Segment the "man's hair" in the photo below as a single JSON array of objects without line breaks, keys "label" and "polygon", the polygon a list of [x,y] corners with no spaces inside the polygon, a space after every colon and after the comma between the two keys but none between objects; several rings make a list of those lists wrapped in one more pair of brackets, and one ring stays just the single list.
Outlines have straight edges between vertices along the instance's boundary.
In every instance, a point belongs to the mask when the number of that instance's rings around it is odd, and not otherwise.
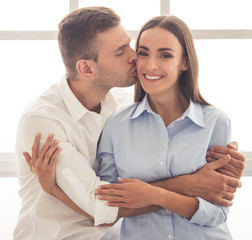
[{"label": "man's hair", "polygon": [[105,31],[120,24],[120,18],[112,9],[104,7],[89,7],[78,9],[70,13],[62,19],[58,26],[58,42],[62,58],[65,65],[68,76],[74,77],[76,74],[76,64],[78,60],[83,59],[89,59],[97,61],[99,51],[98,44],[96,40],[97,34]]}]

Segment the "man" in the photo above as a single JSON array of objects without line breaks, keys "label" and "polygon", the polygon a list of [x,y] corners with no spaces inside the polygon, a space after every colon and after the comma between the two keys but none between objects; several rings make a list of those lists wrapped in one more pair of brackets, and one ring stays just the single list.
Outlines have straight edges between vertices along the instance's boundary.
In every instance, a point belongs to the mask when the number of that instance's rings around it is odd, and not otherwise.
[{"label": "man", "polygon": [[[123,95],[117,96],[109,90],[114,87],[124,87],[133,85],[136,81],[135,66],[136,54],[129,46],[130,39],[121,25],[119,16],[110,9],[101,7],[90,7],[76,10],[65,17],[59,25],[59,31],[58,40],[62,58],[66,68],[66,79],[53,86],[32,103],[25,111],[20,121],[16,149],[19,156],[18,165],[18,176],[21,188],[19,193],[22,200],[22,206],[19,218],[14,234],[14,239],[101,239],[107,232],[107,228],[94,226],[114,222],[118,216],[118,208],[107,207],[103,202],[95,198],[94,191],[100,184],[105,184],[96,175],[97,166],[95,161],[96,147],[103,125],[108,116],[126,103]],[[198,195],[213,201],[218,201],[223,204],[230,205],[236,188],[240,183],[237,179],[217,173],[214,169],[223,167],[223,162],[209,165],[191,176],[184,176],[158,183],[175,191],[190,195]],[[56,147],[60,141],[61,153],[57,161],[56,170],[56,177],[59,188],[56,197],[64,200],[62,202],[43,191],[35,175],[31,173],[21,153],[32,147],[34,137],[38,130],[41,134],[41,143],[45,142],[47,136],[53,132],[57,140],[51,147],[55,153],[59,153]],[[241,177],[243,156],[231,149],[221,148],[215,153],[210,153],[213,160],[222,156],[226,151],[230,151],[232,164],[227,165],[219,171],[226,171]],[[33,161],[49,156],[47,150],[53,137],[51,134],[42,151],[45,155],[36,156],[40,135],[37,135],[33,151]],[[223,183],[219,184],[217,189],[228,187],[227,191],[214,191],[214,180],[211,184],[205,184],[208,180],[206,176],[211,177],[215,180],[221,179]],[[127,216],[153,210],[152,207],[132,212],[123,209],[119,209],[120,216]],[[69,205],[72,200],[76,205],[72,208],[81,214],[75,212],[63,204]],[[106,235],[107,239],[118,239],[118,236]],[[185,181],[190,183],[190,187],[186,188]],[[53,162],[51,155],[47,163]],[[201,170],[209,174],[201,174]]]}]

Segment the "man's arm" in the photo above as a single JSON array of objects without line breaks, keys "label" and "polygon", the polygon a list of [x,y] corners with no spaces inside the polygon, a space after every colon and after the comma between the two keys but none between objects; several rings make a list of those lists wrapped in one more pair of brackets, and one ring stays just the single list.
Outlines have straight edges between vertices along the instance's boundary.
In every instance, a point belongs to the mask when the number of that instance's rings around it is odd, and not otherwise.
[{"label": "man's arm", "polygon": [[29,150],[29,153],[32,157],[32,146],[34,142],[34,137],[36,134],[39,125],[41,136],[38,152],[41,150],[47,138],[45,137],[54,132],[55,139],[59,140],[59,145],[62,149],[58,157],[58,160],[56,166],[56,176],[57,184],[69,198],[85,212],[94,217],[95,221],[95,225],[99,225],[105,222],[110,223],[116,219],[118,212],[118,208],[109,208],[100,201],[96,199],[93,193],[94,189],[101,183],[100,179],[96,174],[89,159],[88,146],[84,144],[80,152],[73,143],[69,142],[69,138],[63,124],[52,118],[33,114],[24,117],[20,122],[18,153],[20,157],[20,163],[23,169],[20,176],[29,177],[36,185],[38,192],[40,189],[37,179],[29,172],[29,168],[22,156],[22,152]]},{"label": "man's arm", "polygon": [[[136,212],[139,216],[139,211],[144,211],[145,207],[147,207],[147,211],[150,212],[149,206],[159,206],[186,218],[190,219],[195,213],[198,210],[199,204],[198,200],[194,197],[187,196],[182,194],[180,194],[157,187],[151,185],[138,179],[119,179],[119,183],[114,183],[100,186],[96,191],[99,199],[108,201],[107,205],[114,207],[120,207],[119,214],[124,217],[128,216],[132,216],[134,213],[131,209],[136,209],[135,214]],[[128,209],[121,209],[122,206]]]},{"label": "man's arm", "polygon": [[[225,206],[231,206],[237,187],[241,187],[241,183],[238,179],[241,177],[244,166],[245,158],[242,154],[237,151],[237,143],[233,142],[226,147],[215,146],[211,147],[207,154],[207,161],[210,162],[193,174],[179,176],[161,181],[150,183],[155,186],[156,186],[172,191],[190,196],[198,196],[214,204],[217,204]],[[229,160],[222,157],[228,154],[232,157]],[[220,160],[220,158],[224,158]]]},{"label": "man's arm", "polygon": [[40,137],[40,134],[36,134],[33,146],[32,147],[32,157],[25,151],[23,154],[28,164],[30,169],[37,177],[43,190],[49,194],[61,200],[65,205],[70,206],[72,210],[90,219],[91,221],[95,219],[90,215],[84,211],[69,198],[56,183],[56,161],[60,153],[61,149],[58,145],[59,141],[53,141],[53,134],[49,135],[39,154],[38,153]]}]

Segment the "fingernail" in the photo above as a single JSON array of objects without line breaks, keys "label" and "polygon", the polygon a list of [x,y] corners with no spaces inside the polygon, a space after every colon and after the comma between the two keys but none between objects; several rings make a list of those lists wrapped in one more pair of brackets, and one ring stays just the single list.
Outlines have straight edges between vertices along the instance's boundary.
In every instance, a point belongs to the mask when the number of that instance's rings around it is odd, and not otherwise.
[{"label": "fingernail", "polygon": [[49,134],[49,137],[52,138],[53,136],[53,134]]},{"label": "fingernail", "polygon": [[214,151],[214,147],[210,147],[210,150],[213,151]]},{"label": "fingernail", "polygon": [[55,139],[54,144],[58,144],[59,142],[60,141],[56,140]]}]

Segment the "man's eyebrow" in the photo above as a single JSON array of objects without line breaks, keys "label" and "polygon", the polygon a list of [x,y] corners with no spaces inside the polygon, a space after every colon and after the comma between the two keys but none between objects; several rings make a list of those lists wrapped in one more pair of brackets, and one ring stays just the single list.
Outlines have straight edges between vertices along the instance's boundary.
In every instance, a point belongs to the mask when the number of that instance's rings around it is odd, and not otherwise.
[{"label": "man's eyebrow", "polygon": [[125,48],[129,45],[128,44],[124,44],[124,45],[118,47],[114,52],[116,52]]}]

